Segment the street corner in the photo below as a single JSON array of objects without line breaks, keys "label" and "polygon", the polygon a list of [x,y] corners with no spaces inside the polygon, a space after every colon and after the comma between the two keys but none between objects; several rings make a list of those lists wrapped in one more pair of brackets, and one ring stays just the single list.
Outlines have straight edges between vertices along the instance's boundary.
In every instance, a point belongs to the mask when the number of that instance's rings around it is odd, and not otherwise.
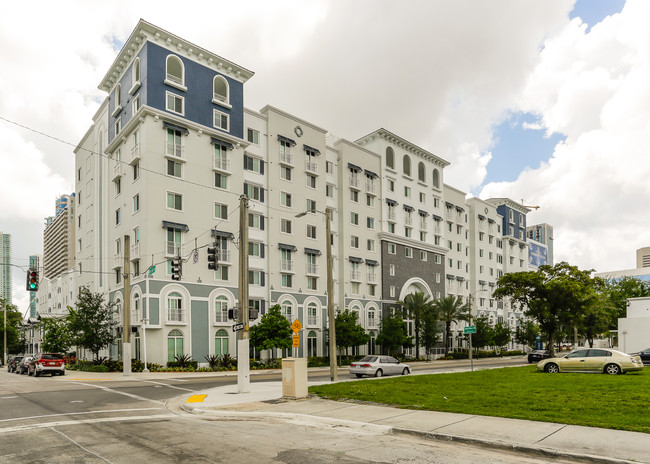
[{"label": "street corner", "polygon": [[191,395],[186,401],[186,403],[203,403],[205,399],[208,395],[206,394],[194,394],[196,395]]}]

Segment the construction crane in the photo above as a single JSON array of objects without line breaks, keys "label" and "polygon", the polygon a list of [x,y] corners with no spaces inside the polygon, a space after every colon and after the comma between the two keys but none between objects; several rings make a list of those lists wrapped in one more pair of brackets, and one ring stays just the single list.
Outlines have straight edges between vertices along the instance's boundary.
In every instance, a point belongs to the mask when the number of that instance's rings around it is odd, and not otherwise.
[{"label": "construction crane", "polygon": [[539,206],[525,205],[524,202],[523,198],[521,201],[521,205],[527,208],[529,208],[537,210],[541,207]]}]

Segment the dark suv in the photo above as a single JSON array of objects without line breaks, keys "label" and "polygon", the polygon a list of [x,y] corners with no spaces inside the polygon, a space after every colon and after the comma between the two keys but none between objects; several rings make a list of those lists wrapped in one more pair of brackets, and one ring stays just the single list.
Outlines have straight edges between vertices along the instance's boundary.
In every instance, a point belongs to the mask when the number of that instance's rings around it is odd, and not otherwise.
[{"label": "dark suv", "polygon": [[33,375],[37,377],[45,373],[50,373],[52,376],[57,375],[65,375],[65,364],[62,354],[54,353],[42,353],[34,356],[33,360],[28,364],[28,375]]},{"label": "dark suv", "polygon": [[8,372],[15,372],[18,364],[24,357],[25,356],[15,356],[8,360],[7,367]]}]

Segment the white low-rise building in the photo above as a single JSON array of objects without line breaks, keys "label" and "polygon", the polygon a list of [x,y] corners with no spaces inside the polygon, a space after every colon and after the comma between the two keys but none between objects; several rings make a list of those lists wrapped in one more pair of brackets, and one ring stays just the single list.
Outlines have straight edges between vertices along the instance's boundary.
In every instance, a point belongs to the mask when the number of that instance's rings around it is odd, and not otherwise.
[{"label": "white low-rise building", "polygon": [[629,354],[650,348],[650,297],[628,299],[627,317],[618,319],[618,349]]}]

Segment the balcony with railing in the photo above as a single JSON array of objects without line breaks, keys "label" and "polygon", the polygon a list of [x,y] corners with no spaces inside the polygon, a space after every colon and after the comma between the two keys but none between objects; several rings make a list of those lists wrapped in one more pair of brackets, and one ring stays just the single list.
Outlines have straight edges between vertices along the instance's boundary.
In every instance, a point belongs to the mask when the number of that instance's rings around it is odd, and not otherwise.
[{"label": "balcony with railing", "polygon": [[318,324],[318,320],[317,315],[308,315],[307,320],[308,327],[309,326],[317,326]]},{"label": "balcony with railing", "polygon": [[358,177],[350,177],[349,182],[349,186],[352,188],[359,189],[359,185],[360,183]]},{"label": "balcony with railing", "polygon": [[351,270],[350,275],[350,279],[354,281],[361,281],[362,274],[360,270]]},{"label": "balcony with railing", "polygon": [[313,263],[308,263],[307,266],[306,273],[309,274],[318,274],[318,265]]},{"label": "balcony with railing", "polygon": [[184,322],[184,317],[185,311],[181,308],[168,308],[167,314],[168,318],[168,322]]},{"label": "balcony with railing", "polygon": [[123,167],[121,162],[119,161],[115,161],[115,163],[113,167],[113,175],[111,180],[114,181],[123,175]]},{"label": "balcony with railing", "polygon": [[290,150],[285,147],[283,148],[285,149],[280,151],[280,162],[285,164],[292,165],[293,165],[293,156]]},{"label": "balcony with railing", "polygon": [[427,221],[424,219],[420,219],[419,223],[420,225],[420,230],[426,230],[427,228]]},{"label": "balcony with railing", "polygon": [[114,269],[122,267],[123,263],[123,255],[120,253],[118,253],[113,256],[113,269]]},{"label": "balcony with railing", "polygon": [[214,162],[213,164],[215,170],[226,171],[230,172],[230,167],[231,163],[229,158],[225,156],[216,156],[213,158]]},{"label": "balcony with railing", "polygon": [[368,327],[371,328],[377,327],[377,319],[374,317],[370,317],[369,315],[368,320]]},{"label": "balcony with railing", "polygon": [[405,225],[412,226],[413,224],[413,218],[411,216],[407,215],[406,214],[404,221]]},{"label": "balcony with railing", "polygon": [[171,142],[167,142],[166,145],[166,149],[165,153],[167,156],[171,156],[179,158],[183,157],[185,147],[182,145],[178,143]]},{"label": "balcony with railing", "polygon": [[393,211],[389,211],[387,217],[388,220],[391,221],[396,221],[396,212]]},{"label": "balcony with railing", "polygon": [[130,258],[131,260],[135,260],[140,258],[140,242],[137,242],[132,245],[131,244]]},{"label": "balcony with railing", "polygon": [[368,273],[367,274],[367,282],[370,283],[377,283],[377,274],[374,272],[370,272]]},{"label": "balcony with railing", "polygon": [[307,160],[305,164],[305,168],[307,172],[316,173],[317,173],[317,168],[318,164],[315,162]]},{"label": "balcony with railing", "polygon": [[167,241],[166,244],[166,256],[177,256],[182,255],[182,244],[178,242],[172,241]]},{"label": "balcony with railing", "polygon": [[141,156],[140,145],[141,144],[136,144],[131,150],[131,157],[130,164],[133,164],[139,161]]},{"label": "balcony with railing", "polygon": [[281,260],[281,270],[284,272],[293,272],[294,270],[294,261],[292,260]]},{"label": "balcony with railing", "polygon": [[175,84],[180,85],[178,86],[183,86],[182,78],[179,76],[177,76],[168,72],[167,74],[166,72],[166,80]]},{"label": "balcony with railing", "polygon": [[214,101],[225,103],[227,100],[226,96],[215,92],[213,94],[213,100],[216,100]]},{"label": "balcony with railing", "polygon": [[229,263],[231,258],[230,251],[228,250],[217,250],[217,258],[220,262],[224,262]]},{"label": "balcony with railing", "polygon": [[449,207],[446,211],[445,215],[445,219],[448,221],[454,221],[456,217],[455,210],[449,209]]},{"label": "balcony with railing", "polygon": [[376,194],[376,185],[372,182],[366,182],[366,192],[370,194]]}]

